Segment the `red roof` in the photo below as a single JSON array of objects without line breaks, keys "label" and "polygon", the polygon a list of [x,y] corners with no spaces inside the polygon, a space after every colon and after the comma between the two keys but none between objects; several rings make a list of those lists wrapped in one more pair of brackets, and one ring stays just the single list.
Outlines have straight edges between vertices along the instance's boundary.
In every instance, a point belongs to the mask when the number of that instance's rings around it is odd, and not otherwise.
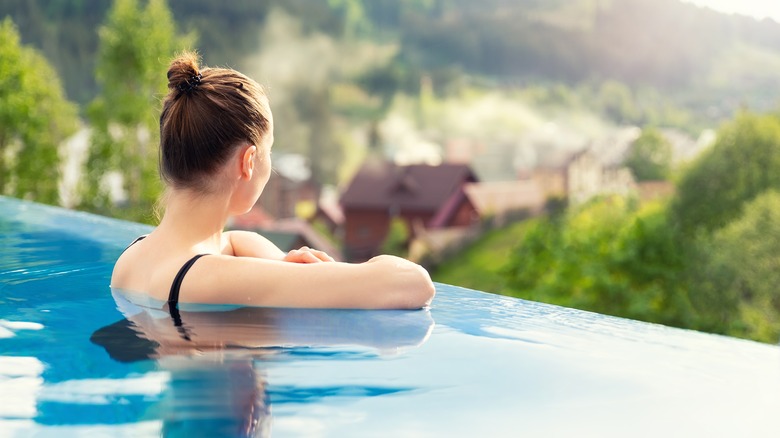
[{"label": "red roof", "polygon": [[398,166],[390,162],[373,163],[367,162],[359,171],[341,197],[340,201],[343,208],[377,209],[386,210],[392,208],[398,208],[402,210],[425,211],[436,212],[465,182],[476,182],[476,177],[467,164],[442,164],[437,166],[421,165]]}]

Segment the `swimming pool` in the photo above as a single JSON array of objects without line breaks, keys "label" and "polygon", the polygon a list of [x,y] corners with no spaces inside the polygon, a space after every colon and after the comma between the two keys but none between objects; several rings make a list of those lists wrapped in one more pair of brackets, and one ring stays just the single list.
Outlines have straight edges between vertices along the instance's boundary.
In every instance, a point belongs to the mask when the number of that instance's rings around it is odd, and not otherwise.
[{"label": "swimming pool", "polygon": [[780,347],[632,321],[438,284],[433,307],[422,311],[369,311],[220,308],[182,308],[182,325],[178,328],[167,314],[136,307],[112,295],[108,285],[112,263],[127,243],[149,229],[144,226],[0,197],[0,436],[335,436],[416,436],[775,436],[780,408]]}]

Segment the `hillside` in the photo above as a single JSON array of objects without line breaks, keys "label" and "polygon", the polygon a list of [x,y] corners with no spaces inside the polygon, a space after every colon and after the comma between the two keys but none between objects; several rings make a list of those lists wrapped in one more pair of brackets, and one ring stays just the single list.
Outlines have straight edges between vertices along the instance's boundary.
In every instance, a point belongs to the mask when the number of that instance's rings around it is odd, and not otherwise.
[{"label": "hillside", "polygon": [[[217,3],[206,0],[168,0],[181,30],[198,33],[198,46],[207,63],[239,66],[264,48],[259,36],[272,9],[282,9],[300,21],[303,33],[319,33],[335,39],[358,39],[398,45],[398,52],[389,65],[378,65],[367,86],[373,92],[416,91],[421,75],[431,76],[437,93],[444,93],[465,80],[492,88],[561,83],[571,86],[616,81],[633,90],[650,88],[673,98],[673,104],[720,121],[743,105],[759,111],[774,108],[780,98],[780,24],[767,20],[760,22],[749,18],[725,15],[674,0],[485,0],[477,3],[467,0],[436,0],[312,1],[248,0]],[[0,16],[10,15],[19,26],[23,41],[40,48],[59,71],[70,98],[84,104],[97,93],[93,76],[98,30],[110,3],[102,0],[6,0],[0,3]]]}]

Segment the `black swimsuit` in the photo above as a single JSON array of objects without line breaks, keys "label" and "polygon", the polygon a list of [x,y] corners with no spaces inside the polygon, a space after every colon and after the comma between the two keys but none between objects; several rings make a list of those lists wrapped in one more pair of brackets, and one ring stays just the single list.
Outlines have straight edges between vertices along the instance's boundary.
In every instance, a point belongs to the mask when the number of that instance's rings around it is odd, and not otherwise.
[{"label": "black swimsuit", "polygon": [[[178,309],[178,304],[181,285],[184,277],[198,259],[209,254],[198,254],[187,261],[181,268],[176,275],[171,286],[167,302],[168,309],[178,326],[181,324]],[[130,244],[128,248],[139,241],[144,239],[147,236],[145,235],[139,237]]]},{"label": "black swimsuit", "polygon": [[[167,302],[168,311],[172,318],[173,322],[181,336],[185,340],[190,341],[191,337],[187,329],[184,325],[181,318],[178,307],[178,303],[180,292],[180,288],[184,277],[198,259],[209,254],[198,254],[187,261],[181,268],[176,275],[172,283]],[[133,241],[125,250],[139,241],[144,239],[147,235],[142,235]]]}]

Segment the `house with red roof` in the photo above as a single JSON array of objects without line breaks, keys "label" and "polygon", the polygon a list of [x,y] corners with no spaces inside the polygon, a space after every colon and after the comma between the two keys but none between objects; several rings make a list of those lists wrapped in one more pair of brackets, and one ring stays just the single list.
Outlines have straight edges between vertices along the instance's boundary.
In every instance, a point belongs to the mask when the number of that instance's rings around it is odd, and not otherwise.
[{"label": "house with red roof", "polygon": [[468,165],[461,164],[421,165],[400,166],[390,162],[378,161],[367,161],[355,176],[340,198],[340,202],[344,216],[344,256],[350,261],[362,261],[377,255],[388,233],[391,220],[397,217],[405,222],[413,238],[417,230],[455,227],[466,227],[479,221],[479,214],[464,190],[465,184],[477,182],[477,178]]}]

